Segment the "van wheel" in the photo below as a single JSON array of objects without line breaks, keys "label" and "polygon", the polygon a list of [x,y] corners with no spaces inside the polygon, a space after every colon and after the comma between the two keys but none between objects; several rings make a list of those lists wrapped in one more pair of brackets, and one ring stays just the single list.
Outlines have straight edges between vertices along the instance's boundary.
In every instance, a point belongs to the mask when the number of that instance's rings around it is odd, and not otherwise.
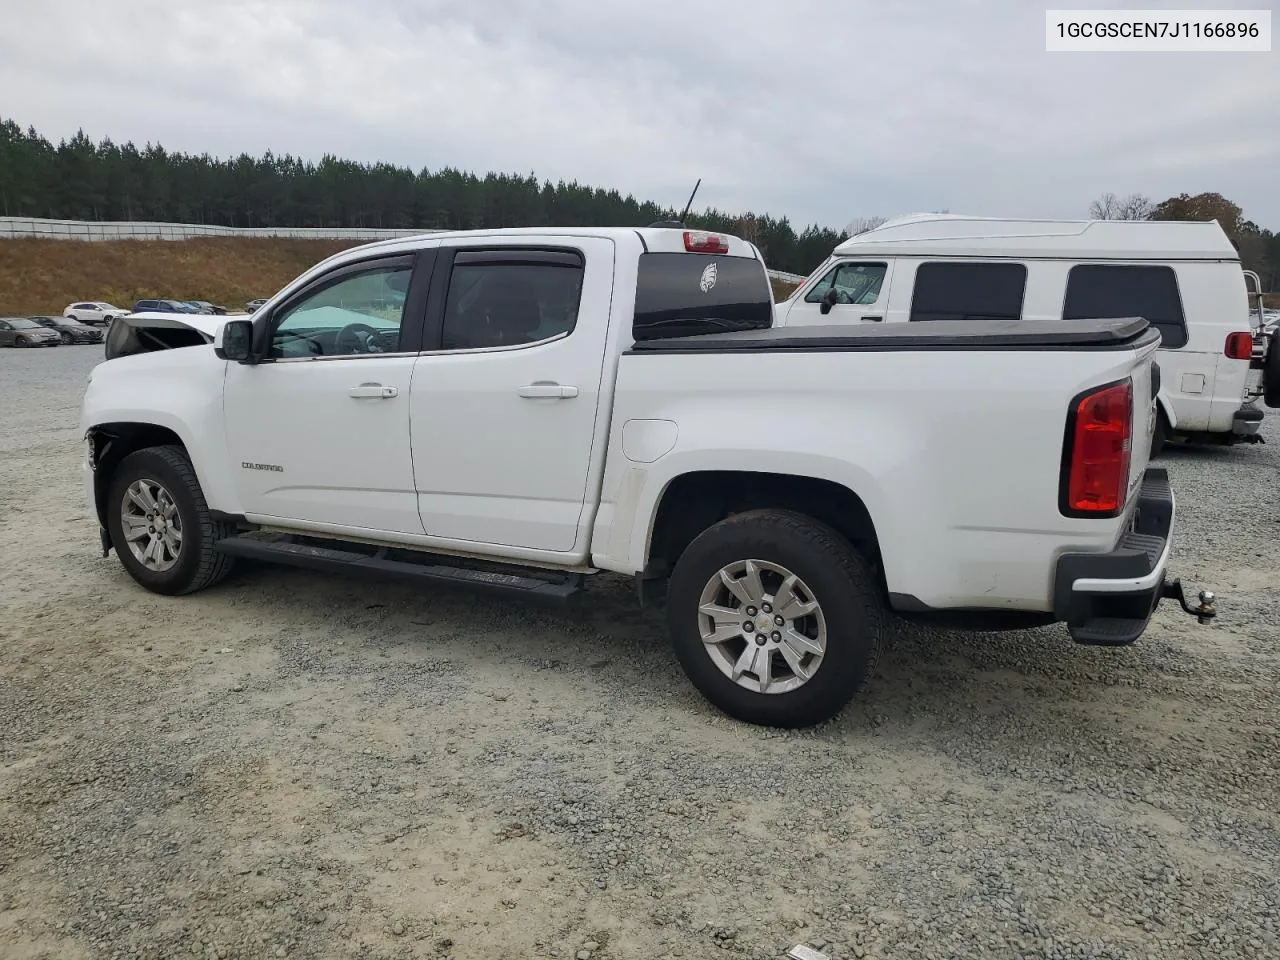
[{"label": "van wheel", "polygon": [[1154,459],[1160,456],[1170,436],[1170,428],[1165,412],[1161,409],[1157,411],[1156,423],[1151,445],[1150,458]]},{"label": "van wheel", "polygon": [[791,728],[814,725],[835,716],[862,688],[879,658],[888,609],[870,564],[837,531],[801,513],[779,510],[753,510],[727,518],[701,533],[682,554],[673,571],[667,597],[669,627],[678,659],[690,680],[706,698],[730,716],[750,723]]},{"label": "van wheel", "polygon": [[214,542],[233,533],[232,524],[213,520],[189,458],[181,447],[170,445],[145,448],[125,457],[112,478],[107,503],[107,523],[112,545],[129,575],[147,590],[164,595],[186,594],[215,584],[230,572],[234,559],[213,550]]}]

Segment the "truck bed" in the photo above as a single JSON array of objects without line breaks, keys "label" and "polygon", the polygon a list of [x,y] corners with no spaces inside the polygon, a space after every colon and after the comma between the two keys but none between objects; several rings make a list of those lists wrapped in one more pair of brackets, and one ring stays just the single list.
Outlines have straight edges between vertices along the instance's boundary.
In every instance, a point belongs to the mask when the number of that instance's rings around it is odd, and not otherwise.
[{"label": "truck bed", "polygon": [[637,341],[627,352],[633,354],[780,352],[829,352],[1051,350],[1129,350],[1159,336],[1143,317],[1060,321],[984,319],[887,324],[825,325],[768,328]]}]

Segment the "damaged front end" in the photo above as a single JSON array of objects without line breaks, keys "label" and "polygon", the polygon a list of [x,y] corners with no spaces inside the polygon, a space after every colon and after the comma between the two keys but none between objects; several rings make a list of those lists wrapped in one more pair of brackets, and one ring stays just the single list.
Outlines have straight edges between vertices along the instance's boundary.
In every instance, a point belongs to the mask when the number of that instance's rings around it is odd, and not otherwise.
[{"label": "damaged front end", "polygon": [[112,320],[104,339],[104,351],[106,360],[149,352],[210,344],[218,330],[229,317],[218,315],[178,315],[159,313],[139,313],[119,316]]}]

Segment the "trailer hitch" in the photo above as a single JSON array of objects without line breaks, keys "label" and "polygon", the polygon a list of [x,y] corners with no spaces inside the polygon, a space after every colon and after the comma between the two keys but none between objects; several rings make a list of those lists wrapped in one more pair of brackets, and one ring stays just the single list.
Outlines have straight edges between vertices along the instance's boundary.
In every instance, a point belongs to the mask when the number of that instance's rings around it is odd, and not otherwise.
[{"label": "trailer hitch", "polygon": [[1188,614],[1197,618],[1199,624],[1206,624],[1216,616],[1215,597],[1211,591],[1203,590],[1198,594],[1199,606],[1192,607],[1186,598],[1180,580],[1176,579],[1170,580],[1165,580],[1162,584],[1160,596],[1177,600],[1184,611]]}]

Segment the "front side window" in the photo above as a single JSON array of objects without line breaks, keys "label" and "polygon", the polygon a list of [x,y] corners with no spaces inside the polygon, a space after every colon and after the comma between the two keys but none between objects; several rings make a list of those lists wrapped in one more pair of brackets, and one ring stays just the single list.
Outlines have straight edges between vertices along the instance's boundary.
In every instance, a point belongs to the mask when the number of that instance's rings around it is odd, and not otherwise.
[{"label": "front side window", "polygon": [[446,350],[481,349],[529,344],[570,333],[576,324],[583,280],[583,262],[579,253],[539,251],[523,256],[517,251],[500,253],[463,251],[456,254],[451,272],[443,322],[442,347]]},{"label": "front side window", "polygon": [[910,317],[911,321],[984,319],[1000,320],[1017,320],[1021,318],[1027,273],[1026,265],[1019,263],[977,262],[931,262],[920,264],[916,273]]},{"label": "front side window", "polygon": [[871,305],[877,302],[886,276],[887,263],[842,263],[830,270],[804,297],[807,303],[819,303],[831,288],[835,288],[837,304]]},{"label": "front side window", "polygon": [[323,286],[288,307],[274,319],[269,355],[274,358],[352,356],[396,352],[398,348],[405,303],[412,267],[406,264],[380,266],[346,274],[334,282]]},{"label": "front side window", "polygon": [[1170,266],[1154,265],[1078,264],[1069,271],[1063,313],[1063,320],[1142,317],[1160,331],[1164,348],[1179,348],[1187,343],[1188,335],[1175,273]]}]

